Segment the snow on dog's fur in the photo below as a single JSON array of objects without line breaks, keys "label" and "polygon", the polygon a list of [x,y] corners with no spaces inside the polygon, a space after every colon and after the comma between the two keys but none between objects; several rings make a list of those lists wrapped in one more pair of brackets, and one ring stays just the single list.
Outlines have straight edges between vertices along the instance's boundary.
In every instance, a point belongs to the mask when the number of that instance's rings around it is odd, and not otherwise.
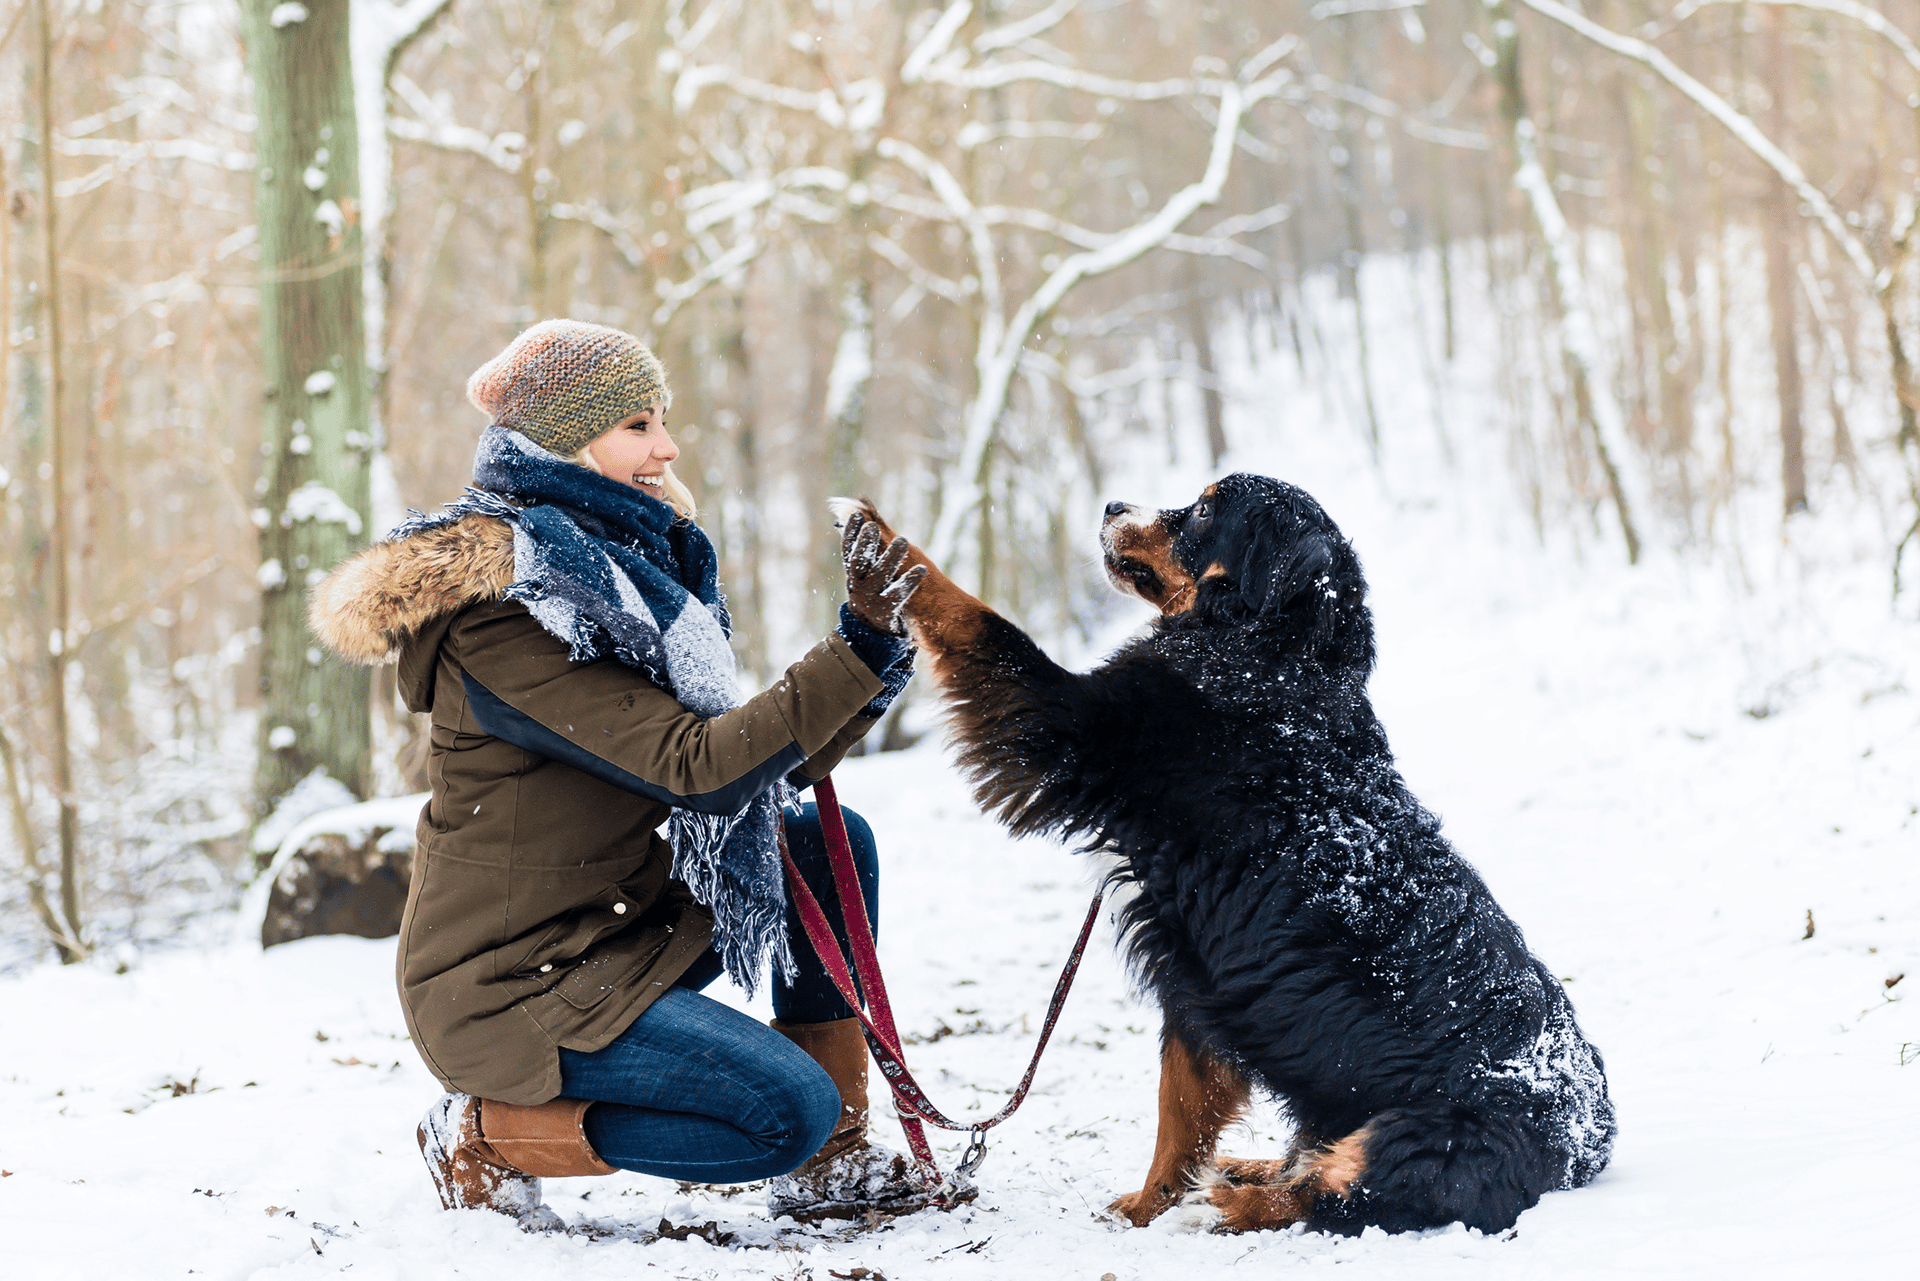
[{"label": "snow on dog's fur", "polygon": [[[1281,481],[1235,474],[1180,509],[1155,512],[1110,503],[1100,535],[1109,577],[1162,612],[1153,629],[1086,675],[1060,669],[1027,636],[933,568],[904,611],[940,685],[961,759],[981,805],[1018,834],[1052,833],[1117,856],[1116,878],[1136,891],[1120,913],[1127,953],[1164,1015],[1158,1140],[1144,1187],[1115,1201],[1115,1213],[1143,1225],[1187,1196],[1209,1227],[1232,1232],[1305,1223],[1325,1231],[1406,1230],[1460,1223],[1489,1232],[1508,1227],[1547,1190],[1585,1185],[1608,1163],[1615,1126],[1599,1053],[1582,1037],[1564,991],[1401,779],[1365,691],[1376,653],[1365,582],[1354,550],[1311,496]],[[1255,1085],[1277,1096],[1299,1127],[1292,1151],[1282,1160],[1216,1160],[1218,1135],[1243,1112]],[[841,508],[844,521],[880,521],[869,504]]]}]

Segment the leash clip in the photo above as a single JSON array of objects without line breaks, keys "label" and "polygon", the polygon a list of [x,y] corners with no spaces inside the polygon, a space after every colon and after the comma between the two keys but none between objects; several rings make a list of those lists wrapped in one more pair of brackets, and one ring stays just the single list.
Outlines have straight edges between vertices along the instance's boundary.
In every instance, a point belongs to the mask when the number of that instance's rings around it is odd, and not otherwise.
[{"label": "leash clip", "polygon": [[985,1129],[975,1129],[970,1131],[970,1143],[955,1170],[960,1177],[970,1178],[983,1163],[986,1152]]}]

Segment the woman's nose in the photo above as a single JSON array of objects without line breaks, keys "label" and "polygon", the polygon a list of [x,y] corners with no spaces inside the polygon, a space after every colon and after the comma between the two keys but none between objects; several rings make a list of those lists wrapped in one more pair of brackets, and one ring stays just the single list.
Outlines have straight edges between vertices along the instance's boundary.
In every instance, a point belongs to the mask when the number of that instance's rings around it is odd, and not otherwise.
[{"label": "woman's nose", "polygon": [[670,436],[663,430],[661,434],[661,440],[654,450],[655,456],[661,458],[663,462],[670,463],[677,459],[680,451]]},{"label": "woman's nose", "polygon": [[1122,515],[1127,509],[1129,505],[1125,502],[1116,500],[1108,503],[1105,508],[1105,515],[1110,518]]}]

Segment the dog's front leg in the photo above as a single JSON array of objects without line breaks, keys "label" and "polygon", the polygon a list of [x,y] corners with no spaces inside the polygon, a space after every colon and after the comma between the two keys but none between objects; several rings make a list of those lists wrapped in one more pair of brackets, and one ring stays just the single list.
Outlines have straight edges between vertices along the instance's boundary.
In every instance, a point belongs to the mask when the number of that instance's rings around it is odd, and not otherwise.
[{"label": "dog's front leg", "polygon": [[1198,1169],[1211,1162],[1220,1133],[1241,1115],[1250,1097],[1250,1084],[1243,1075],[1168,1032],[1164,1038],[1158,1129],[1153,1160],[1142,1190],[1116,1198],[1109,1210],[1142,1227],[1180,1200]]}]

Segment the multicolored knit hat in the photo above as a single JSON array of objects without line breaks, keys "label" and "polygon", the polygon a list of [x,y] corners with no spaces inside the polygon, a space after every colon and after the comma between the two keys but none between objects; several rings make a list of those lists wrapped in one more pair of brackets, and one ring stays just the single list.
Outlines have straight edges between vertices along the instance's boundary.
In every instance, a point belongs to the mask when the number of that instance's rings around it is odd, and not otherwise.
[{"label": "multicolored knit hat", "polygon": [[671,399],[663,367],[651,351],[630,334],[609,327],[567,319],[553,319],[534,324],[474,373],[467,384],[467,398],[497,425],[517,431],[550,452],[569,458],[615,425],[651,406],[669,406]]}]

